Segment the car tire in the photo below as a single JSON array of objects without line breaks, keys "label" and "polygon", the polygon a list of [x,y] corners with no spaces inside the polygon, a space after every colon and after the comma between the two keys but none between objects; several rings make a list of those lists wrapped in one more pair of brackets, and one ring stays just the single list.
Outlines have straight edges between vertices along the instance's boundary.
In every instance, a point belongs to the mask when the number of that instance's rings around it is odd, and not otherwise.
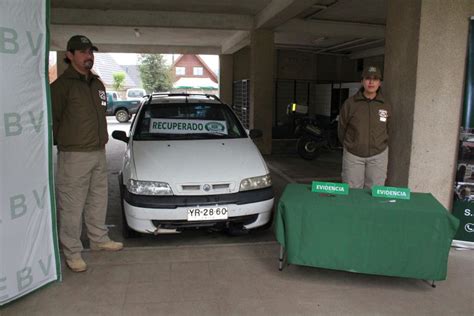
[{"label": "car tire", "polygon": [[142,235],[140,233],[132,229],[128,226],[126,218],[125,213],[123,198],[123,190],[122,177],[120,174],[118,178],[119,180],[120,202],[121,206],[122,222],[122,235],[124,239],[135,238],[139,237]]},{"label": "car tire", "polygon": [[316,158],[319,153],[320,149],[321,151],[321,146],[310,137],[305,135],[303,135],[298,139],[297,144],[297,151],[298,153],[303,159],[308,160],[312,160]]},{"label": "car tire", "polygon": [[131,116],[130,115],[127,110],[123,109],[119,109],[115,114],[115,116],[118,122],[123,123],[125,123],[129,121]]},{"label": "car tire", "polygon": [[250,232],[242,225],[233,225],[232,223],[224,229],[224,232],[229,236],[235,237],[240,236],[246,235]]}]

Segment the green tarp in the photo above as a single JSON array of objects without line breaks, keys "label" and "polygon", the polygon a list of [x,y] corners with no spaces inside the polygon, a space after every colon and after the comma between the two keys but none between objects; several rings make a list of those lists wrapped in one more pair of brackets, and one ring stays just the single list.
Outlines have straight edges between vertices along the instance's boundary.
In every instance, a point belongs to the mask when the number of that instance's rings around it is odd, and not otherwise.
[{"label": "green tarp", "polygon": [[446,280],[448,255],[451,243],[459,223],[431,194],[413,192],[410,200],[393,200],[372,197],[370,191],[351,189],[349,195],[338,195],[330,196],[318,193],[311,193],[311,185],[290,184],[285,189],[278,205],[275,227],[277,240],[286,250],[288,263],[370,274],[415,278],[429,280]]}]

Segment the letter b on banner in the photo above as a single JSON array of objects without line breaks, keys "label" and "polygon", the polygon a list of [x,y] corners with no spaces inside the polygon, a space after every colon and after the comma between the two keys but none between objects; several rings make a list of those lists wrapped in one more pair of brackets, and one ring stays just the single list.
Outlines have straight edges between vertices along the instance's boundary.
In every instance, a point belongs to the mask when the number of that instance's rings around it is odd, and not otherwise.
[{"label": "letter b on banner", "polygon": [[13,29],[10,28],[0,27],[0,53],[9,54],[14,54],[18,53],[19,49],[19,45],[17,41],[18,37],[18,36],[17,32]]}]

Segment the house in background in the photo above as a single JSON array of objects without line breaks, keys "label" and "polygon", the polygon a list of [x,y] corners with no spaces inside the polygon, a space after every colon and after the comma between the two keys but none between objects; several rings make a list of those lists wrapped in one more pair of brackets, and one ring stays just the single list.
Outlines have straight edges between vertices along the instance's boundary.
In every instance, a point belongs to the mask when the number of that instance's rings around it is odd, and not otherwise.
[{"label": "house in background", "polygon": [[[216,74],[200,56],[185,54],[178,57],[171,65],[171,70],[174,77],[172,92],[178,92],[199,93],[218,94],[218,78]],[[113,74],[120,72],[125,73],[125,78],[122,89],[119,92],[120,97],[125,98],[125,90],[132,88],[142,88],[142,84],[138,65],[119,65],[110,53],[95,53],[95,59],[93,71],[99,75],[107,90],[115,90],[113,86]],[[51,64],[49,72],[50,83],[56,79],[56,64]]]},{"label": "house in background", "polygon": [[132,76],[124,67],[119,65],[110,54],[106,53],[95,53],[94,56],[95,57],[93,71],[97,73],[103,82],[107,90],[115,90],[113,86],[114,80],[112,74],[122,72],[125,74],[125,78],[122,89],[118,91],[120,96],[125,99],[125,91],[130,88],[136,88],[141,87],[141,83],[136,81]]},{"label": "house in background", "polygon": [[204,61],[204,60],[197,55],[184,54],[179,56],[171,66],[172,72],[174,75],[173,92],[203,93],[216,94],[218,93],[218,80],[217,76]]},{"label": "house in background", "polygon": [[120,66],[124,71],[127,75],[128,74],[131,78],[137,85],[136,87],[143,87],[143,84],[140,75],[139,65],[133,64],[120,64]]},{"label": "house in background", "polygon": [[[111,55],[107,53],[95,53],[94,56],[95,57],[93,70],[101,79],[108,91],[115,90],[113,86],[114,81],[113,76],[114,73],[122,72],[125,73],[125,78],[122,89],[121,88],[118,92],[121,98],[125,99],[125,93],[128,88],[141,88],[142,86],[138,65],[119,65]],[[52,83],[57,79],[57,64],[55,63],[49,65],[49,82]]]},{"label": "house in background", "polygon": [[49,65],[48,73],[49,81],[50,84],[56,80],[57,78],[57,64],[55,63]]}]

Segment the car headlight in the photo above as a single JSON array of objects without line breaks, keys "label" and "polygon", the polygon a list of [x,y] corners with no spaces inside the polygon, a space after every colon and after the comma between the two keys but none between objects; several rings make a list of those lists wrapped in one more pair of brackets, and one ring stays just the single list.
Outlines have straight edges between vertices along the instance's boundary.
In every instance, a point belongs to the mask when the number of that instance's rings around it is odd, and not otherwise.
[{"label": "car headlight", "polygon": [[141,195],[174,195],[168,183],[152,181],[144,181],[129,179],[127,186],[128,191],[134,194]]},{"label": "car headlight", "polygon": [[272,185],[271,177],[268,173],[267,175],[255,177],[247,178],[241,181],[239,191],[245,191],[259,189],[269,187]]}]

